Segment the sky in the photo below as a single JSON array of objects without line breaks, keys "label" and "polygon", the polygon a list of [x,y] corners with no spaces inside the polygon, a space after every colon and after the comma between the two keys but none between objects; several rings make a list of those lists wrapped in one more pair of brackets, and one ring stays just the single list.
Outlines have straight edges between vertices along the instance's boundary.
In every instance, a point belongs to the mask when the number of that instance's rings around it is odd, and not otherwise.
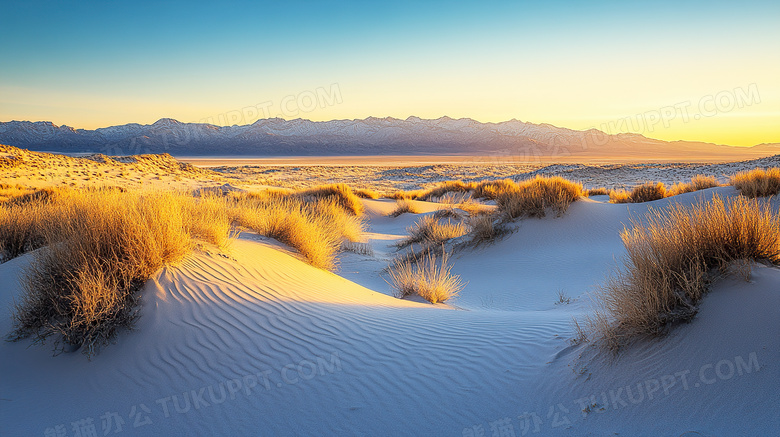
[{"label": "sky", "polygon": [[219,125],[248,124],[262,118],[326,120],[374,117],[471,118],[485,123],[514,119],[578,129],[596,128],[611,133],[631,132],[666,140],[692,140],[743,146],[780,141],[780,1],[660,1],[631,3],[623,1],[461,2],[386,1],[380,2],[280,1],[273,2],[83,1],[1,1],[0,6],[0,121],[22,120],[41,121],[87,129],[130,123],[150,124],[164,116],[186,122],[207,122]]}]

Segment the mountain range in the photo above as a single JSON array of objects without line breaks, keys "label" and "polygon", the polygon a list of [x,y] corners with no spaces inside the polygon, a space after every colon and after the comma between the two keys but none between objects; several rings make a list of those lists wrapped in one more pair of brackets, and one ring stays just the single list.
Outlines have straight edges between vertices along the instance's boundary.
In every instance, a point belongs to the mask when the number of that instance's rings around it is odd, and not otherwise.
[{"label": "mountain range", "polygon": [[748,148],[687,141],[662,141],[635,134],[621,134],[611,135],[595,129],[581,131],[514,120],[496,123],[483,123],[467,118],[456,119],[445,117],[430,119],[411,117],[405,119],[368,117],[363,119],[318,122],[302,119],[287,120],[279,118],[262,119],[248,125],[218,126],[202,123],[184,123],[168,118],[161,119],[151,125],[129,124],[88,130],[56,125],[51,122],[13,121],[0,123],[0,143],[31,150],[70,153],[103,153],[109,155],[124,155],[146,153],[167,153],[177,156],[323,156],[346,155],[445,155],[506,156],[521,159],[550,158],[626,158],[647,159],[655,157],[687,159],[694,156],[700,159],[719,159],[756,158],[780,153],[780,144],[763,144]]}]

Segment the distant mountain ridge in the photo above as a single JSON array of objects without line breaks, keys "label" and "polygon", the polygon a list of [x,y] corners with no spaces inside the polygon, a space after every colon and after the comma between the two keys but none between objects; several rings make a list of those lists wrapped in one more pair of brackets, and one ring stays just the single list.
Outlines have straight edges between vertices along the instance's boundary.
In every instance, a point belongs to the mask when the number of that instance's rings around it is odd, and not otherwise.
[{"label": "distant mountain ridge", "polygon": [[706,143],[682,141],[669,142],[653,139],[637,134],[610,135],[595,129],[580,131],[557,127],[549,124],[536,124],[513,120],[496,123],[483,123],[467,118],[455,119],[447,117],[436,119],[409,118],[405,119],[368,117],[363,119],[316,122],[302,119],[286,120],[280,118],[262,119],[249,125],[224,127],[201,123],[184,123],[166,117],[150,125],[130,124],[88,130],[56,125],[51,122],[12,121],[0,123],[0,143],[33,150],[72,153],[102,153],[110,155],[124,155],[144,153],[169,153],[176,156],[293,156],[368,155],[486,155],[511,156],[519,159],[539,157],[615,156],[645,158],[657,155],[669,156],[697,154],[730,157],[758,157],[780,153],[780,144],[764,144],[748,148],[740,148]]}]

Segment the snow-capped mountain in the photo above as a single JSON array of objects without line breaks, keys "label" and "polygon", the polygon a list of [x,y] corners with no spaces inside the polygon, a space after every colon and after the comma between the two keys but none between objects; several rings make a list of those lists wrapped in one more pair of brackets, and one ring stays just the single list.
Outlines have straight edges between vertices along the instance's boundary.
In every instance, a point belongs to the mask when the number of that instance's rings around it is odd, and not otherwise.
[{"label": "snow-capped mountain", "polygon": [[200,123],[184,123],[168,118],[161,119],[150,125],[130,124],[88,130],[56,125],[50,122],[13,121],[0,123],[0,143],[37,151],[74,152],[98,152],[113,155],[148,153],[168,153],[181,156],[192,155],[225,156],[229,155],[266,156],[423,154],[428,155],[498,155],[532,159],[536,157],[593,156],[640,157],[659,156],[672,157],[679,154],[702,153],[715,156],[738,154],[749,156],[778,150],[777,145],[762,145],[747,149],[692,142],[665,142],[634,134],[609,135],[597,130],[578,131],[545,124],[536,124],[513,120],[497,123],[483,123],[467,118],[421,119],[415,116],[405,119],[368,117],[363,119],[316,122],[302,119],[286,120],[278,118],[262,119],[250,125],[224,127]]}]

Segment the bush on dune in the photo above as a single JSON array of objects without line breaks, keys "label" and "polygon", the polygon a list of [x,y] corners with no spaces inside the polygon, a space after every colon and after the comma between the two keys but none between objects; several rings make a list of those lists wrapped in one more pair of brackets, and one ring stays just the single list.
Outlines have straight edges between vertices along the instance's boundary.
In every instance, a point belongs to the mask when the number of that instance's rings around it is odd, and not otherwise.
[{"label": "bush on dune", "polygon": [[233,206],[231,215],[237,224],[251,229],[262,235],[275,239],[296,249],[308,262],[317,267],[330,270],[335,268],[335,258],[344,241],[359,241],[362,237],[363,223],[360,218],[347,212],[335,199],[322,199],[312,202],[307,202],[295,196],[265,201],[256,199],[239,201]]},{"label": "bush on dune", "polygon": [[698,191],[719,186],[720,185],[715,177],[711,176],[697,175],[692,178],[690,183],[678,183],[673,185],[666,193],[666,197],[692,192]]},{"label": "bush on dune", "polygon": [[396,206],[394,210],[388,214],[391,217],[397,217],[405,213],[417,214],[421,212],[417,206],[410,200],[405,198],[402,198],[396,201]]},{"label": "bush on dune", "polygon": [[355,215],[360,215],[363,211],[363,205],[360,198],[352,190],[348,185],[341,183],[320,186],[298,192],[297,195],[305,199],[321,199],[323,198],[335,200],[341,207]]},{"label": "bush on dune", "polygon": [[451,270],[446,253],[439,259],[435,254],[428,252],[422,256],[404,260],[398,260],[390,267],[389,272],[391,280],[391,285],[395,288],[397,297],[401,298],[416,294],[434,304],[444,302],[457,296],[465,286],[458,276],[451,274]]},{"label": "bush on dune", "polygon": [[497,220],[495,214],[479,214],[468,218],[469,236],[471,237],[466,245],[477,246],[494,242],[499,238],[511,232],[504,224]]},{"label": "bush on dune", "polygon": [[600,188],[594,188],[586,190],[585,195],[588,197],[600,195],[609,195],[610,191],[603,187],[598,187]]},{"label": "bush on dune", "polygon": [[18,184],[13,185],[9,184],[0,183],[0,204],[4,203],[35,192],[35,189]]},{"label": "bush on dune", "polygon": [[535,217],[545,217],[547,209],[551,209],[558,215],[562,215],[567,210],[569,205],[583,195],[583,185],[558,177],[548,177],[536,176],[535,178],[522,182],[507,190],[498,194],[496,201],[498,210],[506,219],[510,220],[524,216]]},{"label": "bush on dune", "polygon": [[624,231],[621,236],[628,253],[624,267],[601,291],[601,308],[591,321],[595,329],[602,334],[611,348],[617,348],[636,336],[659,334],[672,324],[688,320],[695,315],[698,303],[707,289],[707,284],[717,277],[717,271],[727,272],[732,263],[747,260],[762,260],[780,265],[780,217],[766,204],[740,196],[724,202],[718,195],[711,202],[703,202],[690,206],[676,204],[660,211],[651,211],[643,222],[633,222],[633,229]]},{"label": "bush on dune", "polygon": [[770,168],[766,170],[756,168],[753,171],[741,172],[731,178],[730,182],[741,194],[750,198],[772,196],[780,193],[780,168]]},{"label": "bush on dune", "polygon": [[666,189],[664,183],[647,182],[647,183],[636,186],[629,192],[623,190],[610,192],[610,202],[615,203],[641,203],[663,199],[666,195]]},{"label": "bush on dune", "polygon": [[390,199],[401,200],[405,200],[418,199],[420,195],[425,192],[421,190],[399,190],[389,193],[385,194],[383,197]]},{"label": "bush on dune", "polygon": [[496,200],[502,193],[506,193],[515,189],[516,185],[511,179],[504,179],[502,180],[482,181],[473,185],[474,193],[474,198],[480,198],[488,200]]},{"label": "bush on dune", "polygon": [[454,222],[448,219],[445,221],[430,215],[421,218],[413,225],[407,229],[409,236],[396,244],[400,248],[404,248],[416,244],[421,244],[427,246],[438,245],[448,240],[459,237],[468,233],[468,228],[460,222]]},{"label": "bush on dune", "polygon": [[61,217],[52,205],[44,203],[35,203],[27,206],[19,205],[6,205],[0,206],[0,261],[5,261],[19,256],[26,252],[42,247],[46,243],[45,234],[46,230],[55,225]]},{"label": "bush on dune", "polygon": [[354,194],[361,198],[368,199],[378,199],[379,197],[379,193],[375,191],[370,189],[360,188],[354,188],[352,190]]},{"label": "bush on dune", "polygon": [[91,355],[112,339],[120,328],[129,328],[136,316],[138,297],[137,293],[144,281],[164,265],[178,262],[191,248],[191,237],[185,229],[185,197],[172,194],[154,194],[124,193],[114,190],[73,193],[57,205],[61,217],[67,217],[66,221],[43,232],[47,247],[38,252],[24,276],[23,284],[25,292],[21,302],[15,306],[13,339],[32,337],[41,343],[51,336],[57,336],[57,343],[83,348],[84,353]]},{"label": "bush on dune", "polygon": [[492,208],[483,204],[474,201],[470,199],[459,203],[456,207],[471,216],[483,215],[488,214],[493,212]]},{"label": "bush on dune", "polygon": [[184,224],[188,233],[194,237],[212,243],[223,250],[229,244],[231,233],[231,218],[228,211],[227,199],[222,196],[206,195],[199,198],[189,198],[183,199],[183,205],[185,209],[185,219]]},{"label": "bush on dune", "polygon": [[472,187],[471,185],[459,180],[452,181],[445,181],[432,188],[425,191],[417,196],[417,199],[425,201],[429,201],[435,198],[439,198],[449,193],[466,193],[470,191]]}]

